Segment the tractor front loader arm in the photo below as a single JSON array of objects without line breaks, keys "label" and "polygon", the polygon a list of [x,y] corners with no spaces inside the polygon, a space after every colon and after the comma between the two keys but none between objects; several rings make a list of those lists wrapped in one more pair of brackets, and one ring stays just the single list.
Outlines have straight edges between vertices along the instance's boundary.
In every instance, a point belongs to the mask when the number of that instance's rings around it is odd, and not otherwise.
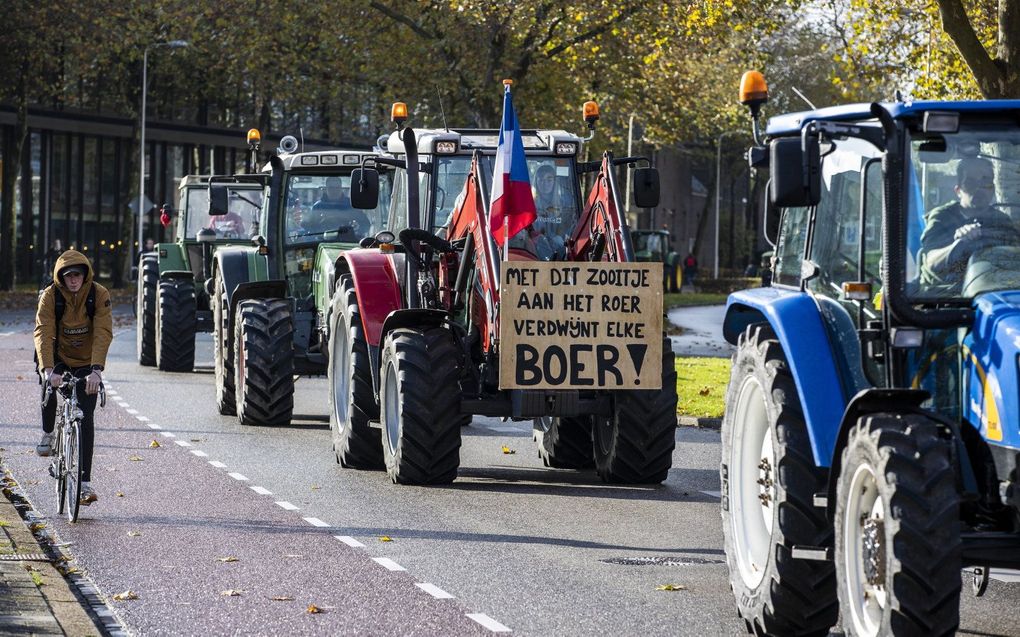
[{"label": "tractor front loader arm", "polygon": [[576,261],[592,261],[631,262],[635,260],[633,248],[628,226],[623,214],[613,168],[620,160],[614,161],[612,153],[607,150],[603,155],[600,169],[579,220],[571,236],[568,249],[568,259]]}]

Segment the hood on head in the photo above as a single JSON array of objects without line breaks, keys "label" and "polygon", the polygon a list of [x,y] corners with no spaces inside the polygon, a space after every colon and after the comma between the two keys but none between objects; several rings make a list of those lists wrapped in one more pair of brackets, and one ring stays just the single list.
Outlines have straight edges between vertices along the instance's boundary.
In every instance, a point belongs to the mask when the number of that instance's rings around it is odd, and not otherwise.
[{"label": "hood on head", "polygon": [[86,269],[86,274],[83,283],[84,290],[93,278],[93,271],[90,260],[83,254],[75,250],[71,249],[64,252],[59,256],[55,263],[52,275],[54,283],[61,288],[66,289],[58,274],[65,268],[76,265],[84,266]]}]

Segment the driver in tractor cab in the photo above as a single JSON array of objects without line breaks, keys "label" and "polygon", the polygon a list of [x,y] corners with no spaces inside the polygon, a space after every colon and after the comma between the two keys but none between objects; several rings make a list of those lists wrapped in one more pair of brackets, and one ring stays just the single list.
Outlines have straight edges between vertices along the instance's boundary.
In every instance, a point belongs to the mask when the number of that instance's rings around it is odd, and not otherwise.
[{"label": "driver in tractor cab", "polygon": [[542,260],[558,260],[565,257],[564,239],[557,232],[567,208],[564,204],[562,196],[558,191],[555,166],[548,164],[544,164],[536,170],[535,179],[534,198],[537,216],[531,227],[531,238],[534,243],[536,252]]},{"label": "driver in tractor cab", "polygon": [[325,179],[325,186],[319,200],[314,203],[302,222],[302,226],[307,230],[318,233],[324,232],[339,231],[341,240],[349,241],[361,239],[369,232],[371,223],[367,215],[362,211],[353,208],[349,197],[344,191],[340,177],[333,176]]},{"label": "driver in tractor cab", "polygon": [[218,237],[231,238],[242,238],[246,236],[246,226],[242,217],[233,206],[230,206],[226,215],[211,217],[210,221],[207,227],[215,231]]},{"label": "driver in tractor cab", "polygon": [[922,286],[940,285],[949,286],[956,290],[960,289],[970,258],[978,249],[1020,241],[1020,233],[1008,215],[992,206],[995,194],[993,166],[989,160],[970,156],[959,161],[956,172],[957,178],[954,190],[959,200],[936,207],[926,215],[926,226],[921,238],[920,262]]}]

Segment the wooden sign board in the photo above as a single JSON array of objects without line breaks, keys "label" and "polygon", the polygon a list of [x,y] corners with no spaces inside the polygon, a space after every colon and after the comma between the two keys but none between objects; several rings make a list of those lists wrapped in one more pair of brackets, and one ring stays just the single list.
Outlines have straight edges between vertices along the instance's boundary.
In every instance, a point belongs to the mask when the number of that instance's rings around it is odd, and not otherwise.
[{"label": "wooden sign board", "polygon": [[663,267],[661,263],[510,262],[500,263],[500,357],[499,384],[501,389],[570,389],[584,390],[661,389],[663,297],[662,287]]}]

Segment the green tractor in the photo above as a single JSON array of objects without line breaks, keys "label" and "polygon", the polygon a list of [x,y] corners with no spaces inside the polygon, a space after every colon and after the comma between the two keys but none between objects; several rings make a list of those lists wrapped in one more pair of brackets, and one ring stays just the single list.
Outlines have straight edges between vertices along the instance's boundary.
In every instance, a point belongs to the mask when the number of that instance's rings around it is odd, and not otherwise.
[{"label": "green tractor", "polygon": [[[326,373],[332,298],[336,282],[334,265],[341,251],[357,247],[385,226],[385,214],[389,204],[389,179],[383,179],[378,207],[368,210],[353,209],[349,196],[351,172],[374,153],[349,149],[297,153],[297,141],[288,135],[262,173],[266,184],[259,223],[260,232],[249,245],[216,250],[208,290],[213,300],[217,404],[220,414],[237,415],[242,425],[286,425],[292,418],[295,375],[320,375]],[[210,215],[227,215],[231,185],[213,182],[209,186]]]},{"label": "green tractor", "polygon": [[212,331],[212,311],[203,282],[210,276],[213,254],[224,246],[250,243],[249,235],[257,233],[263,188],[257,176],[230,177],[224,187],[228,190],[230,214],[223,217],[208,216],[209,176],[188,175],[182,179],[179,186],[177,215],[174,242],[158,243],[154,250],[141,255],[137,277],[137,294],[136,301],[138,362],[144,366],[156,366],[160,371],[191,372],[194,366],[196,333]]},{"label": "green tractor", "polygon": [[672,247],[672,234],[666,230],[631,230],[631,235],[634,247],[635,260],[641,262],[662,262],[664,267],[663,286],[665,292],[679,292],[682,285],[682,258]]}]

